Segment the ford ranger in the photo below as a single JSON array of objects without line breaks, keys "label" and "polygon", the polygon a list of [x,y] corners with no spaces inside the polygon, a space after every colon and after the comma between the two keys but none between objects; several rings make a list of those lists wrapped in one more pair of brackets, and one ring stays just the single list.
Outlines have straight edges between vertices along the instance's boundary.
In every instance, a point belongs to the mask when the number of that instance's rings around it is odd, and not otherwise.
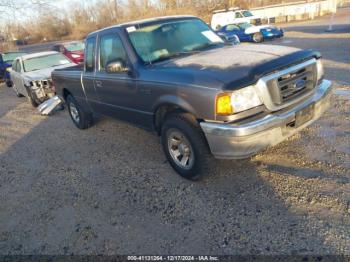
[{"label": "ford ranger", "polygon": [[194,179],[207,172],[214,158],[239,159],[247,158],[286,139],[313,122],[320,117],[330,104],[331,92],[331,81],[325,80],[320,53],[310,50],[301,50],[288,47],[264,45],[228,45],[201,20],[191,16],[176,16],[151,19],[117,25],[89,34],[86,39],[85,60],[84,70],[78,67],[55,70],[51,75],[58,95],[65,100],[72,120],[79,129],[86,129],[92,125],[93,114],[96,113],[127,121],[147,129],[155,131],[160,137],[165,154],[172,167],[182,176],[189,179]]}]

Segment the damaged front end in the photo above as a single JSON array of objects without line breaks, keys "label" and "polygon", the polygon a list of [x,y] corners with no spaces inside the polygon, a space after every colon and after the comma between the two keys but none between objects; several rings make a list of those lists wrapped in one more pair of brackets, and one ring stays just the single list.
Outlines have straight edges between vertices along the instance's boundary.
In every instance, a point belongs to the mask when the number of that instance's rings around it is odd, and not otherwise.
[{"label": "damaged front end", "polygon": [[30,88],[33,95],[33,96],[38,104],[40,104],[49,99],[55,96],[55,89],[53,83],[51,79],[46,79],[48,80],[34,80],[30,82]]},{"label": "damaged front end", "polygon": [[51,79],[47,79],[49,80],[34,80],[30,82],[30,90],[32,99],[34,99],[36,104],[40,106],[38,106],[38,111],[43,115],[49,115],[56,111],[57,110],[62,108],[62,100],[56,95],[55,88]]},{"label": "damaged front end", "polygon": [[58,110],[62,110],[63,108],[63,102],[57,95],[47,100],[41,104],[38,108],[39,113],[42,115],[50,115],[54,112]]}]

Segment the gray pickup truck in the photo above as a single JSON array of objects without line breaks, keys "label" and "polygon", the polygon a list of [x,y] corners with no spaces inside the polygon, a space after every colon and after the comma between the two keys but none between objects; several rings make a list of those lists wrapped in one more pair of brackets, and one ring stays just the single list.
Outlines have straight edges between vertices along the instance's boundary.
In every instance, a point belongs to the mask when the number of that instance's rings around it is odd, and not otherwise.
[{"label": "gray pickup truck", "polygon": [[85,61],[84,68],[71,68],[53,71],[52,78],[58,95],[65,100],[72,120],[78,128],[85,129],[91,126],[94,112],[130,122],[138,126],[154,131],[160,136],[164,151],[172,167],[182,176],[189,179],[194,179],[207,172],[214,158],[235,159],[247,158],[284,140],[318,119],[330,104],[331,92],[331,82],[323,78],[323,70],[320,53],[310,50],[301,50],[287,47],[264,45],[246,45],[234,46],[226,44],[200,19],[190,16],[171,16],[133,22],[114,26],[89,34],[86,40]]}]

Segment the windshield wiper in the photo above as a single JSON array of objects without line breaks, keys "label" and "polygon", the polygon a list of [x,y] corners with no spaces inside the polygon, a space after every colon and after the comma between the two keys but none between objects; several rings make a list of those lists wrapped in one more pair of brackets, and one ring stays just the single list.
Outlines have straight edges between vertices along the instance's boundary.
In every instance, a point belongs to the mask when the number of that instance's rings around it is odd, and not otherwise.
[{"label": "windshield wiper", "polygon": [[172,54],[166,55],[164,55],[154,60],[149,62],[149,64],[151,64],[167,60],[174,58],[183,56],[192,54],[196,52],[196,51],[190,50],[192,51],[190,51],[177,52]]},{"label": "windshield wiper", "polygon": [[220,42],[217,42],[213,43],[206,43],[198,46],[191,50],[193,51],[197,51],[204,50],[208,48],[216,46],[220,44],[224,44]]}]

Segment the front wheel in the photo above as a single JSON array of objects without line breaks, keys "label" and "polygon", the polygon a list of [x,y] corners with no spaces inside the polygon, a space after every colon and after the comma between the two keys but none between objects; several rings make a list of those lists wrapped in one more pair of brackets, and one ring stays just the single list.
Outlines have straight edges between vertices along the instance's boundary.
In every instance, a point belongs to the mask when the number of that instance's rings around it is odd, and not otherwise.
[{"label": "front wheel", "polygon": [[37,101],[36,94],[32,91],[30,87],[26,86],[27,93],[28,95],[28,99],[32,106],[36,108],[37,107],[38,107],[40,103]]},{"label": "front wheel", "polygon": [[9,88],[13,87],[13,84],[11,80],[6,80],[6,86]]},{"label": "front wheel", "polygon": [[22,97],[24,96],[20,93],[19,92],[16,86],[14,84],[12,87],[17,97]]},{"label": "front wheel", "polygon": [[257,32],[259,33],[255,33],[253,36],[253,40],[255,43],[259,43],[263,42],[264,39],[262,34],[260,33],[262,32]]},{"label": "front wheel", "polygon": [[196,120],[191,117],[191,115],[183,113],[184,114],[178,114],[170,115],[165,121],[162,128],[161,137],[163,149],[170,164],[178,174],[187,179],[193,180],[197,180],[207,172],[209,172],[209,166],[213,160],[213,158],[211,154],[204,135]]},{"label": "front wheel", "polygon": [[80,129],[85,129],[89,128],[92,124],[92,122],[93,118],[91,113],[88,113],[84,111],[72,95],[68,95],[67,100],[66,100],[69,113],[72,120],[76,127]]}]

